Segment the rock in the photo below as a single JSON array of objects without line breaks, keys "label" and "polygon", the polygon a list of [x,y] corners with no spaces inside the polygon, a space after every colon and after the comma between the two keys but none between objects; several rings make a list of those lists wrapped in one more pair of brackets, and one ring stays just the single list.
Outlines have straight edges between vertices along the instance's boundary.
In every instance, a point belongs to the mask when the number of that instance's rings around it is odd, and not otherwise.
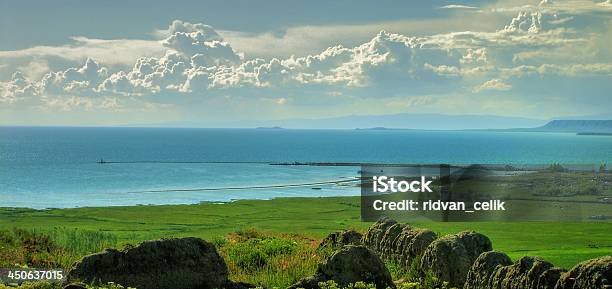
[{"label": "rock", "polygon": [[[488,254],[493,254],[490,252],[481,255],[472,267],[470,272],[464,289],[473,288],[502,289],[513,289],[517,288],[526,289],[553,289],[557,280],[563,269],[555,267],[550,263],[538,257],[525,256],[512,264],[507,264],[509,259],[504,261],[505,264],[493,262],[489,264],[496,266],[490,270],[480,270],[476,269],[482,258]],[[488,278],[487,282],[480,281]],[[485,275],[489,273],[488,277]]]},{"label": "rock", "polygon": [[346,230],[344,231],[340,231],[331,233],[327,237],[323,239],[318,248],[318,250],[331,249],[335,250],[343,246],[348,245],[361,245],[362,234],[356,231],[352,230]]},{"label": "rock", "polygon": [[375,252],[379,252],[382,242],[383,237],[389,227],[397,223],[396,221],[388,218],[382,218],[375,223],[371,226],[369,228],[366,232],[362,239],[362,243],[369,248],[375,251]]},{"label": "rock", "polygon": [[399,262],[405,269],[409,269],[414,261],[422,256],[426,249],[438,236],[432,231],[428,229],[413,228],[406,226],[397,239],[395,251],[395,260]]},{"label": "rock", "polygon": [[406,269],[409,269],[414,260],[422,255],[429,244],[438,237],[432,230],[424,229],[414,228],[406,224],[400,224],[391,219],[383,218],[372,225],[364,235],[362,241],[366,246],[374,251],[383,259],[397,262]]},{"label": "rock", "polygon": [[454,235],[449,235],[433,241],[427,248],[424,253],[421,260],[421,270],[423,274],[430,272],[441,281],[449,282],[450,287],[462,287],[465,282],[467,274],[475,260],[483,253],[492,250],[492,244],[487,236],[471,231],[465,231]]},{"label": "rock", "polygon": [[605,256],[588,260],[580,263],[575,266],[569,271],[561,275],[561,277],[556,285],[555,289],[607,289],[612,288],[612,256]]},{"label": "rock", "polygon": [[320,288],[319,283],[319,282],[323,282],[327,280],[322,280],[320,277],[315,275],[316,276],[312,276],[304,278],[300,280],[296,283],[287,288],[288,289],[316,289]]},{"label": "rock", "polygon": [[112,249],[84,257],[81,261],[77,262],[67,275],[67,282],[79,281],[88,283],[98,281],[105,282],[114,282],[124,286],[135,287],[139,289],[151,289],[182,288],[186,289],[221,288],[228,284],[228,270],[224,261],[217,252],[215,247],[210,243],[198,238],[181,238],[179,239],[167,239],[151,241],[146,241],[135,247],[120,251]]},{"label": "rock", "polygon": [[411,228],[409,225],[396,223],[395,224],[388,226],[387,229],[383,235],[379,248],[378,252],[381,257],[388,260],[394,260],[394,254],[397,250],[396,243],[398,238],[404,229],[410,230]]},{"label": "rock", "polygon": [[555,267],[554,267],[545,271],[540,275],[538,283],[537,289],[554,289],[557,283],[561,276],[565,271],[563,268]]},{"label": "rock", "polygon": [[523,257],[513,264],[507,255],[501,252],[493,251],[489,251],[481,254],[473,264],[468,274],[464,289],[514,289],[518,288],[525,289],[553,289],[563,269],[555,267],[550,263],[538,257]]},{"label": "rock", "polygon": [[319,288],[318,283],[333,280],[341,287],[345,287],[349,284],[357,282],[362,282],[375,284],[377,289],[396,288],[389,272],[382,261],[374,252],[363,246],[348,245],[335,252],[327,259],[319,265],[315,275],[301,280],[288,288],[303,288],[308,289]]},{"label": "rock", "polygon": [[505,289],[523,288],[526,289],[537,289],[540,277],[544,272],[554,267],[551,263],[544,260],[538,257],[524,256],[513,264],[507,267],[504,271],[504,277],[499,276],[495,276],[493,281],[492,288]]},{"label": "rock", "polygon": [[502,267],[511,265],[512,262],[509,256],[504,253],[496,251],[483,252],[478,258],[477,258],[468,272],[464,289],[487,289],[492,287],[491,279],[497,270]]}]

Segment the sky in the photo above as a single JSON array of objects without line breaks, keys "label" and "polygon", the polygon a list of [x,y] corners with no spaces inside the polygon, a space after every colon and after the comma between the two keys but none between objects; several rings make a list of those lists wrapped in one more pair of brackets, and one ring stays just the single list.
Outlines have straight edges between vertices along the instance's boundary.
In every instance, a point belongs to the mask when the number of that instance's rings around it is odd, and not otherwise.
[{"label": "sky", "polygon": [[458,115],[487,115],[541,119],[581,116],[585,118],[611,114],[612,101],[612,0],[599,0],[399,1],[149,1],[0,1],[0,125],[143,125],[175,123],[189,123],[204,127],[243,126],[262,121],[329,118],[352,115],[375,115],[405,113],[428,113]]}]

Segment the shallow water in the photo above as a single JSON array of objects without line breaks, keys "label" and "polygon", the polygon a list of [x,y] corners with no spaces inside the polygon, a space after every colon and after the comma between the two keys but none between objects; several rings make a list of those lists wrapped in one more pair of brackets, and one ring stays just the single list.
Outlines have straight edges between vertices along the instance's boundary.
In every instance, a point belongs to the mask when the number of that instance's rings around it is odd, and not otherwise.
[{"label": "shallow water", "polygon": [[[41,208],[62,207],[196,203],[202,201],[226,201],[242,199],[306,196],[359,195],[359,190],[353,187],[330,184],[299,187],[246,189],[253,186],[272,186],[341,180],[357,176],[358,167],[270,166],[267,162],[364,162],[387,163],[484,163],[545,164],[555,162],[579,164],[598,164],[612,160],[612,137],[598,136],[578,136],[574,134],[466,131],[279,130],[230,129],[128,128],[64,128],[0,127],[0,206]],[[217,188],[221,190],[197,191],[177,191],[175,190]],[[135,162],[131,163],[95,163],[102,158],[106,161]],[[240,163],[183,163],[179,162],[244,162]],[[226,187],[245,189],[225,190]]]}]

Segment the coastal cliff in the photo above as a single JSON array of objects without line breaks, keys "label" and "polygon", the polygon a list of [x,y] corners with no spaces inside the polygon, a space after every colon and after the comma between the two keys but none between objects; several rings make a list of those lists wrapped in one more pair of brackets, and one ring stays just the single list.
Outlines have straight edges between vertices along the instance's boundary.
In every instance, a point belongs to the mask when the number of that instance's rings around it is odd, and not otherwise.
[{"label": "coastal cliff", "polygon": [[612,133],[612,120],[553,120],[543,126],[536,128],[532,129],[533,131],[554,132],[564,132],[587,133]]}]

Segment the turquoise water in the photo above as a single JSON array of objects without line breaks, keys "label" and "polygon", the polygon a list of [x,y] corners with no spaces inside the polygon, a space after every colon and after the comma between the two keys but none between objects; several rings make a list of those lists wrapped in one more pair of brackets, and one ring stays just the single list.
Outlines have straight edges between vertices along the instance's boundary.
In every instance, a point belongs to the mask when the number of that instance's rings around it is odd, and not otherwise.
[{"label": "turquoise water", "polygon": [[[264,199],[288,196],[312,196],[359,195],[358,189],[347,185],[324,184],[284,187],[279,186],[344,180],[357,176],[358,167],[270,166],[267,162],[364,162],[387,163],[486,163],[541,164],[556,162],[578,164],[598,164],[612,161],[612,137],[598,136],[577,136],[573,134],[464,131],[280,130],[228,129],[128,128],[56,128],[0,127],[0,206],[33,208],[194,203],[204,201],[228,201],[238,199]],[[95,163],[102,158],[107,161],[134,162],[130,163]],[[183,163],[179,162],[244,162],[240,163]],[[252,186],[265,187],[256,189],[247,189]]]}]

